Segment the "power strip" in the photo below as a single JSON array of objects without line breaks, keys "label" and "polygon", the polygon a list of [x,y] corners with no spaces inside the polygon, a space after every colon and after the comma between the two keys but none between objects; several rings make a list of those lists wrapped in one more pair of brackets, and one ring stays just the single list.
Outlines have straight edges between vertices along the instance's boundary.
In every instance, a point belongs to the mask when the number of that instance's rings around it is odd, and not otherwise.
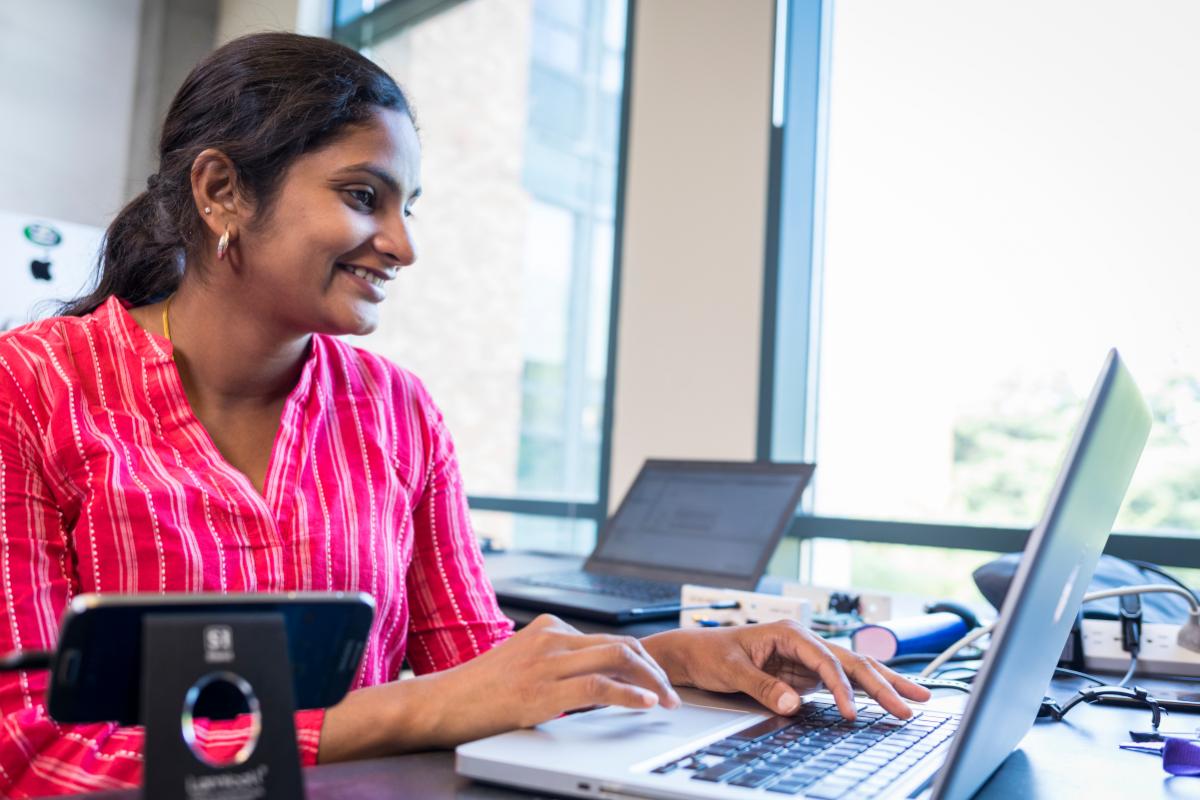
[{"label": "power strip", "polygon": [[785,583],[782,587],[782,594],[786,597],[804,598],[812,604],[814,613],[823,613],[829,610],[829,598],[834,593],[851,594],[859,597],[859,613],[864,622],[874,623],[893,619],[893,602],[891,597],[887,595],[837,589],[797,583]]},{"label": "power strip", "polygon": [[685,584],[681,591],[681,606],[700,606],[732,600],[739,603],[738,609],[705,609],[680,612],[680,627],[705,627],[739,625],[749,623],[764,623],[784,619],[796,620],[806,627],[810,626],[812,621],[812,604],[804,599],[752,592]]},{"label": "power strip", "polygon": [[[1144,623],[1142,627],[1141,650],[1138,659],[1137,675],[1200,677],[1200,654],[1181,647],[1175,642],[1180,626],[1166,623]],[[1119,621],[1083,619],[1083,651],[1086,670],[1121,673],[1128,669],[1131,655],[1122,649],[1121,627]]]}]

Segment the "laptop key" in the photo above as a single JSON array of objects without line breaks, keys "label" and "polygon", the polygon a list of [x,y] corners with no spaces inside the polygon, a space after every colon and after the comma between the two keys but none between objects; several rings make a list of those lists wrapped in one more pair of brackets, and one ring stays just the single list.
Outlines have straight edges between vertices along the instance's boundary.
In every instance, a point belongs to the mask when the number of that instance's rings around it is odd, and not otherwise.
[{"label": "laptop key", "polygon": [[802,782],[806,785],[810,785],[827,776],[829,772],[819,769],[815,769],[806,765],[787,776],[786,780]]},{"label": "laptop key", "polygon": [[769,772],[762,770],[753,770],[742,774],[733,779],[728,781],[729,784],[741,786],[749,788],[756,788],[766,783],[776,777],[776,773]]},{"label": "laptop key", "polygon": [[870,753],[865,753],[854,760],[854,764],[861,764],[873,768],[877,768],[891,761],[891,757],[880,754]]},{"label": "laptop key", "polygon": [[711,745],[698,751],[699,754],[719,756],[725,758],[729,757],[739,752],[737,748],[719,746],[717,745]]},{"label": "laptop key", "polygon": [[805,790],[805,796],[817,800],[837,800],[851,791],[854,784],[842,781],[833,781],[828,779]]},{"label": "laptop key", "polygon": [[781,764],[762,763],[751,765],[751,771],[766,773],[772,776],[778,776],[789,771],[795,765],[789,764]]},{"label": "laptop key", "polygon": [[777,732],[790,727],[796,723],[792,718],[774,716],[754,724],[727,737],[728,740],[753,741],[766,738]]},{"label": "laptop key", "polygon": [[692,775],[692,779],[714,782],[724,782],[748,770],[745,764],[737,762],[726,761],[703,770]]},{"label": "laptop key", "polygon": [[853,768],[848,766],[836,770],[830,777],[841,780],[844,780],[856,783],[860,782],[868,778],[872,773],[869,769]]},{"label": "laptop key", "polygon": [[776,783],[771,786],[766,788],[766,791],[781,794],[792,795],[796,795],[803,791],[806,785],[785,780]]}]

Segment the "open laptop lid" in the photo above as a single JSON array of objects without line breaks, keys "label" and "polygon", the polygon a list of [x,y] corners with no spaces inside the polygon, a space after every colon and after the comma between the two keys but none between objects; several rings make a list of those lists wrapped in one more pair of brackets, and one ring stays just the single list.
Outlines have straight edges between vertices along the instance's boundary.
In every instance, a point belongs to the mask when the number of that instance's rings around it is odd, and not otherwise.
[{"label": "open laptop lid", "polygon": [[1009,755],[1032,726],[1073,621],[1121,505],[1152,425],[1149,409],[1115,349],[1108,356],[1065,459],[1041,523],[1032,532],[1006,599],[957,736],[934,786],[933,796],[943,800],[971,797]]},{"label": "open laptop lid", "polygon": [[700,583],[753,591],[792,516],[813,473],[814,465],[753,462],[682,461],[653,459],[646,461],[613,517],[607,522],[584,568],[588,571],[681,583]]}]

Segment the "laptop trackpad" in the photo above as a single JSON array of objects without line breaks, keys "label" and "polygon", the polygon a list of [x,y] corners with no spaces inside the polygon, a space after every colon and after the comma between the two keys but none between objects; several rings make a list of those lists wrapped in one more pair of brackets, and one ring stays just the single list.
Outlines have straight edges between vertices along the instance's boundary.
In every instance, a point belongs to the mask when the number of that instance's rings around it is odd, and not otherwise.
[{"label": "laptop trackpad", "polygon": [[662,739],[691,740],[736,724],[739,728],[753,723],[743,712],[718,708],[704,707],[689,704],[674,710],[665,710],[658,707],[644,711],[640,711],[617,707],[609,707],[569,716],[539,727],[545,731],[552,731],[555,739],[584,740],[593,742]]},{"label": "laptop trackpad", "polygon": [[715,740],[753,724],[770,714],[748,698],[679,689],[685,704],[674,711],[657,707],[641,711],[612,706],[560,717],[532,728],[518,730],[459,746],[457,750],[459,773],[487,780],[499,780],[510,773],[495,771],[520,765],[544,772],[552,764],[554,772],[595,777],[610,777],[624,773],[640,764],[654,765],[667,756],[691,751],[701,742]]}]

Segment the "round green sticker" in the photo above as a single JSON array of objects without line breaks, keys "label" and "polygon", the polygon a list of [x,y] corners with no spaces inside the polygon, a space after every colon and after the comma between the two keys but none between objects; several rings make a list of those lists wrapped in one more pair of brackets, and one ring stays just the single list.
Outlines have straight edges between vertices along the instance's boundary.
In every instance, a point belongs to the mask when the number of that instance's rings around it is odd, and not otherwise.
[{"label": "round green sticker", "polygon": [[51,247],[56,246],[62,242],[62,235],[57,229],[50,225],[41,223],[34,223],[24,227],[24,236],[32,243],[45,247]]}]

